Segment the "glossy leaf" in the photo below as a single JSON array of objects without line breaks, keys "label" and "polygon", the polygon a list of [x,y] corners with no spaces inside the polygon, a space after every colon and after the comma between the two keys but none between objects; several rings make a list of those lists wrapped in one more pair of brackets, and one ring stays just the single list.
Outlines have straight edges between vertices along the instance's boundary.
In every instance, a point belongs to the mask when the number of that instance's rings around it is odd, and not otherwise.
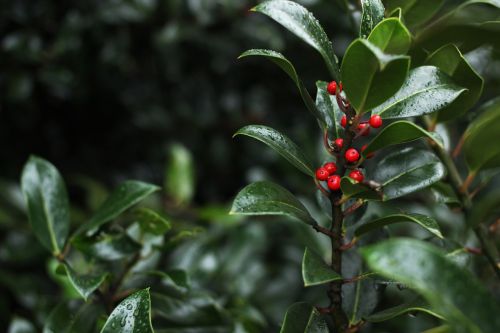
[{"label": "glossy leaf", "polygon": [[323,261],[322,257],[313,251],[306,247],[304,254],[302,264],[302,275],[305,287],[319,285],[338,280],[342,280],[342,277]]},{"label": "glossy leaf", "polygon": [[282,54],[271,50],[255,49],[246,51],[238,57],[238,59],[250,56],[262,56],[267,58],[280,67],[292,80],[295,84],[301,96],[304,103],[307,108],[320,123],[320,127],[325,128],[326,124],[322,113],[317,109],[315,104],[312,98],[304,85],[300,79],[294,67],[289,60],[285,58]]},{"label": "glossy leaf", "polygon": [[170,222],[158,213],[148,208],[141,207],[143,208],[139,208],[135,211],[135,215],[139,223],[140,228],[145,232],[150,233],[154,235],[163,235],[171,229],[171,225]]},{"label": "glossy leaf", "polygon": [[349,177],[346,176],[341,178],[341,188],[343,196],[349,198],[356,198],[372,200],[382,200],[382,193],[377,192],[374,190],[364,185],[357,182]]},{"label": "glossy leaf", "polygon": [[130,256],[136,253],[141,249],[141,245],[136,242],[126,234],[113,235],[103,234],[105,235],[100,235],[96,238],[77,237],[72,240],[72,244],[75,248],[89,256],[96,258],[100,260],[109,261],[119,260]]},{"label": "glossy leaf", "polygon": [[284,157],[284,158],[301,171],[310,176],[314,177],[314,172],[312,164],[309,159],[295,143],[289,138],[275,129],[261,125],[250,125],[242,128],[236,132],[233,136],[242,135],[248,136],[256,139],[264,143]]},{"label": "glossy leaf", "polygon": [[398,90],[404,82],[408,73],[410,58],[406,56],[398,55],[389,55],[384,53],[377,47],[368,41],[363,39],[356,39],[348,48],[344,56],[341,69],[345,91],[352,105],[358,113],[363,113],[382,103],[388,98],[398,91]]},{"label": "glossy leaf", "polygon": [[381,228],[388,225],[396,223],[405,222],[415,223],[419,225],[427,230],[439,238],[443,239],[438,223],[432,218],[424,215],[412,213],[400,213],[386,216],[376,219],[362,225],[355,230],[355,236],[358,237],[362,236],[362,235],[375,229]]},{"label": "glossy leaf", "polygon": [[436,67],[432,66],[422,66],[411,70],[406,80],[401,88],[396,94],[374,109],[372,110],[372,114],[379,114],[383,119],[396,118],[403,118],[419,116],[432,113],[440,110],[449,105],[467,90],[458,86],[452,82],[451,78]]},{"label": "glossy leaf", "polygon": [[429,132],[414,123],[407,121],[396,121],[383,128],[381,132],[370,142],[362,153],[364,157],[373,152],[392,145],[410,142],[422,138],[429,138],[437,144],[441,146],[443,145],[442,140],[434,133]]},{"label": "glossy leaf", "polygon": [[337,58],[334,53],[332,43],[315,17],[302,6],[295,2],[283,0],[272,0],[261,3],[251,10],[265,14],[280,24],[319,52],[323,58],[327,67],[334,79],[340,82],[340,75],[338,67]]},{"label": "glossy leaf", "polygon": [[281,328],[280,333],[327,333],[329,332],[327,324],[316,309],[309,304],[301,302],[302,303],[296,303],[290,306],[287,311]]},{"label": "glossy leaf", "polygon": [[108,275],[107,273],[95,274],[79,274],[68,265],[64,265],[69,280],[76,290],[83,298],[85,300],[87,300],[88,296],[94,292],[104,281]]},{"label": "glossy leaf", "polygon": [[186,204],[190,202],[194,194],[195,188],[195,173],[194,169],[193,158],[189,150],[180,144],[175,144],[170,147],[169,152],[169,156],[165,171],[164,182],[165,180],[164,188],[169,198],[173,200],[175,204],[180,205]]},{"label": "glossy leaf", "polygon": [[374,177],[375,181],[382,184],[383,198],[384,201],[400,197],[422,189],[442,179],[446,173],[444,167],[437,156],[426,150],[418,149],[409,147],[399,151],[396,151],[388,155],[378,163],[379,167],[375,170]]},{"label": "glossy leaf", "polygon": [[384,4],[385,4],[389,11],[391,11],[398,7],[402,8],[403,14],[405,18],[407,25],[411,27],[415,27],[424,23],[431,19],[438,11],[444,3],[444,0],[384,0]]},{"label": "glossy leaf", "polygon": [[65,185],[63,180],[57,169],[49,162],[39,157],[31,156],[25,165],[22,174],[21,184],[27,208],[29,219],[34,233],[43,246],[49,250],[54,255],[59,255],[66,242],[70,225],[69,203]]},{"label": "glossy leaf", "polygon": [[451,77],[457,85],[467,88],[469,90],[461,95],[452,103],[438,112],[438,121],[443,121],[457,118],[470,109],[477,101],[481,95],[483,87],[483,79],[469,64],[455,45],[447,44],[430,55],[426,61],[426,64],[435,66]]},{"label": "glossy leaf", "polygon": [[429,307],[426,302],[419,298],[412,300],[412,301],[395,306],[370,315],[363,319],[367,320],[365,321],[376,323],[386,321],[402,315],[410,313],[421,312],[426,313],[439,319],[444,319],[443,316]]},{"label": "glossy leaf", "polygon": [[379,48],[384,52],[390,54],[406,54],[410,47],[411,43],[411,34],[398,18],[389,18],[378,23],[368,37],[368,41]]},{"label": "glossy leaf", "polygon": [[43,329],[43,333],[92,333],[96,332],[96,323],[100,315],[104,313],[104,309],[101,308],[101,306],[91,302],[85,303],[78,308],[74,308],[69,301],[60,304],[52,310],[48,317],[45,321]]},{"label": "glossy leaf", "polygon": [[478,113],[480,114],[468,127],[464,134],[464,143],[463,148],[465,159],[470,170],[475,173],[481,170],[485,170],[500,167],[500,145],[496,144],[491,144],[498,141],[500,130],[500,98],[496,98],[482,106]]},{"label": "glossy leaf", "polygon": [[100,207],[90,220],[78,230],[77,234],[84,232],[89,236],[93,235],[100,226],[114,219],[131,207],[135,205],[151,194],[159,190],[160,188],[154,185],[138,181],[125,181],[115,189],[107,199]]},{"label": "glossy leaf", "polygon": [[251,215],[283,215],[295,218],[308,224],[315,224],[314,220],[310,215],[304,206],[294,195],[284,188],[276,184],[266,181],[262,181],[248,185],[238,193],[233,203],[230,214]]},{"label": "glossy leaf", "polygon": [[361,0],[362,11],[360,29],[360,38],[367,38],[372,30],[379,22],[383,20],[384,16],[384,11],[385,9],[381,0]]},{"label": "glossy leaf", "polygon": [[429,187],[432,193],[436,202],[454,206],[460,205],[461,203],[452,187],[448,184],[444,182],[438,182]]},{"label": "glossy leaf", "polygon": [[151,302],[149,288],[147,288],[136,292],[125,299],[115,308],[108,318],[101,331],[101,333],[114,333],[123,332],[138,333],[153,332],[151,321]]},{"label": "glossy leaf", "polygon": [[326,128],[336,137],[340,137],[342,130],[340,124],[341,119],[344,113],[340,109],[336,100],[336,97],[331,95],[327,92],[327,82],[321,81],[317,81],[316,84],[317,88],[316,101],[316,107],[319,112],[322,116],[322,122],[326,124]]},{"label": "glossy leaf", "polygon": [[419,293],[428,301],[432,308],[438,309],[457,332],[495,332],[500,331],[500,319],[497,315],[500,311],[500,307],[496,304],[491,295],[475,277],[468,271],[461,268],[447,258],[444,253],[434,246],[421,241],[403,238],[390,240],[363,248],[361,252],[368,265],[377,273],[405,284]]}]

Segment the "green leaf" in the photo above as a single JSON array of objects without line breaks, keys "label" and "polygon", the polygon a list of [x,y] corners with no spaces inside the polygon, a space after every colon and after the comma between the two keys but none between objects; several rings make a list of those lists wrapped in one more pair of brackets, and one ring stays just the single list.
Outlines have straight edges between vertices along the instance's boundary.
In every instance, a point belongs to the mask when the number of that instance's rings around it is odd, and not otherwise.
[{"label": "green leaf", "polygon": [[100,305],[91,302],[85,303],[78,308],[73,307],[71,302],[63,302],[54,308],[49,315],[44,324],[43,333],[92,333],[96,332],[96,323],[99,317],[104,311]]},{"label": "green leaf", "polygon": [[365,321],[376,323],[386,321],[402,315],[408,313],[421,312],[426,313],[439,319],[444,319],[443,316],[429,308],[426,302],[421,299],[417,297],[417,298],[409,302],[401,304],[397,306],[392,307],[370,315],[363,319],[367,320]]},{"label": "green leaf", "polygon": [[463,93],[467,90],[454,84],[449,76],[444,73],[434,66],[422,66],[411,70],[405,82],[401,88],[396,94],[374,109],[372,110],[372,114],[379,114],[383,119],[396,118],[403,118],[419,116],[436,112],[449,105]]},{"label": "green leaf", "polygon": [[390,54],[406,54],[410,47],[411,43],[411,34],[398,18],[388,18],[378,23],[368,37],[368,41],[379,48],[384,52]]},{"label": "green leaf", "polygon": [[319,52],[323,58],[327,67],[334,79],[340,82],[340,76],[337,59],[333,49],[332,43],[315,17],[303,7],[295,2],[282,0],[274,0],[264,2],[256,6],[251,10],[265,14],[280,24]]},{"label": "green leaf", "polygon": [[322,257],[313,251],[306,247],[304,254],[302,264],[302,275],[305,287],[319,285],[334,281],[342,280],[342,277],[323,261]]},{"label": "green leaf", "polygon": [[464,141],[463,150],[467,164],[471,172],[476,173],[481,170],[485,170],[500,167],[500,145],[491,143],[497,143],[500,131],[500,97],[488,102],[478,110],[479,115],[468,127],[464,134]]},{"label": "green leaf", "polygon": [[439,238],[443,239],[438,223],[432,218],[424,215],[412,213],[402,213],[398,214],[395,214],[382,217],[369,222],[362,225],[355,230],[355,236],[359,237],[366,233],[371,231],[391,224],[403,222],[408,222],[415,223],[419,225],[427,230]]},{"label": "green leaf", "polygon": [[27,207],[29,220],[36,236],[43,246],[50,251],[56,256],[60,254],[64,246],[69,232],[70,222],[69,203],[65,185],[63,180],[57,169],[49,162],[39,157],[31,156],[25,165],[22,173],[21,184]]},{"label": "green leaf", "polygon": [[358,113],[363,113],[375,107],[397,92],[403,83],[408,73],[410,61],[410,57],[399,55],[389,55],[384,53],[377,47],[368,41],[363,39],[358,38],[348,47],[343,60],[341,69],[345,91],[351,103]]},{"label": "green leaf", "polygon": [[329,332],[327,324],[321,317],[320,313],[315,308],[308,304],[302,302],[300,303],[296,303],[290,306],[287,311],[284,320],[283,325],[281,328],[280,333],[327,333]]},{"label": "green leaf", "polygon": [[284,188],[276,184],[266,181],[263,181],[250,184],[239,192],[233,202],[230,214],[251,215],[283,215],[295,218],[308,224],[314,224],[316,223],[302,203],[291,193]]},{"label": "green leaf", "polygon": [[469,64],[455,45],[449,44],[442,47],[430,55],[426,60],[426,64],[435,66],[451,77],[455,83],[469,90],[461,95],[452,103],[443,109],[438,114],[438,121],[443,121],[453,119],[459,117],[467,111],[477,102],[481,95],[484,83],[482,78]]},{"label": "green leaf", "polygon": [[379,167],[375,170],[374,177],[375,181],[382,184],[383,196],[383,200],[385,201],[400,197],[422,189],[442,179],[445,175],[445,169],[438,157],[426,150],[409,147],[402,150],[394,152],[388,155],[378,163]]},{"label": "green leaf", "polygon": [[326,128],[330,130],[333,134],[337,138],[341,136],[342,130],[340,123],[341,119],[344,114],[340,109],[336,100],[336,97],[329,94],[327,90],[327,82],[321,81],[317,81],[316,84],[317,88],[316,101],[316,107],[322,117],[322,123],[326,124]]},{"label": "green leaf", "polygon": [[382,194],[377,192],[374,190],[364,185],[357,182],[349,177],[346,176],[341,178],[341,188],[343,196],[349,198],[353,197],[354,198],[358,198],[370,200],[382,200]]},{"label": "green leaf", "polygon": [[461,268],[446,257],[444,253],[434,246],[421,241],[410,239],[393,239],[363,248],[361,253],[368,264],[375,272],[405,284],[419,293],[428,301],[432,308],[439,310],[457,332],[500,332],[500,319],[497,315],[500,311],[499,307],[492,298],[490,293],[483,286],[470,272]]},{"label": "green leaf", "polygon": [[122,183],[118,188],[114,190],[104,203],[100,207],[90,220],[85,224],[81,226],[77,232],[79,234],[86,231],[87,236],[93,235],[98,229],[102,225],[114,219],[131,207],[135,205],[151,194],[159,190],[160,188],[154,185],[138,181],[129,180]]},{"label": "green leaf", "polygon": [[443,145],[442,140],[434,133],[429,132],[414,123],[407,121],[396,121],[383,128],[381,132],[370,142],[362,153],[364,157],[373,152],[392,145],[410,142],[425,137],[429,138],[442,147]]},{"label": "green leaf", "polygon": [[141,248],[141,245],[136,242],[126,234],[112,235],[104,234],[96,237],[98,238],[75,237],[71,242],[75,248],[89,256],[106,261],[111,261],[123,259],[138,252]]},{"label": "green leaf", "polygon": [[406,24],[410,27],[415,27],[424,23],[431,19],[438,11],[444,3],[444,0],[384,0],[384,3],[389,11],[392,11],[398,7],[402,8],[403,14],[405,18]]},{"label": "green leaf", "polygon": [[140,228],[145,232],[150,233],[154,235],[163,235],[171,229],[171,225],[170,222],[158,213],[148,208],[141,207],[135,210],[135,215],[139,223]]},{"label": "green leaf", "polygon": [[497,217],[500,210],[500,190],[497,189],[488,193],[479,199],[475,201],[470,213],[467,219],[468,224],[471,228],[475,228],[477,226],[481,223],[487,225],[491,218]]},{"label": "green leaf", "polygon": [[293,165],[306,174],[314,178],[314,172],[312,164],[309,159],[293,141],[283,134],[272,128],[260,125],[250,125],[242,128],[236,132],[233,136],[244,135],[254,138],[266,144],[281,155]]},{"label": "green leaf", "polygon": [[445,204],[453,206],[460,206],[461,203],[452,187],[448,184],[444,182],[438,182],[429,187],[432,193],[436,202]]},{"label": "green leaf", "polygon": [[238,59],[250,56],[263,56],[267,58],[280,67],[292,80],[295,84],[301,96],[304,103],[307,108],[320,123],[320,127],[325,128],[326,125],[323,114],[319,112],[312,98],[304,85],[300,79],[294,67],[289,60],[285,58],[282,54],[271,50],[256,49],[252,49],[246,51],[238,57]]},{"label": "green leaf", "polygon": [[169,150],[169,158],[165,169],[164,186],[166,193],[170,199],[172,199],[176,205],[184,205],[190,202],[195,192],[195,174],[192,155],[189,150],[182,145],[178,144],[173,144]]},{"label": "green leaf", "polygon": [[101,333],[106,333],[125,332],[136,333],[153,332],[153,328],[151,322],[151,302],[149,288],[147,288],[136,292],[125,299],[115,308],[108,318],[101,331]]},{"label": "green leaf", "polygon": [[85,300],[87,300],[88,296],[98,288],[104,281],[109,273],[91,274],[80,274],[73,270],[69,265],[65,264],[64,266],[66,270],[67,275],[71,283],[82,297]]},{"label": "green leaf", "polygon": [[385,8],[381,0],[361,0],[362,12],[360,28],[360,38],[367,38],[372,30],[379,22],[383,20]]}]

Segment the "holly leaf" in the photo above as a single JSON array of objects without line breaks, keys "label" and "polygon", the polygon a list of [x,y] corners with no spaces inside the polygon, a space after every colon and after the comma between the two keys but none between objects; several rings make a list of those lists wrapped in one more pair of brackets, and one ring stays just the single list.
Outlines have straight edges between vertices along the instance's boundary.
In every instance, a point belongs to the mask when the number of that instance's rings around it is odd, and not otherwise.
[{"label": "holly leaf", "polygon": [[328,83],[323,81],[317,81],[316,84],[317,88],[316,101],[316,107],[319,112],[322,116],[322,122],[326,124],[326,128],[333,132],[334,136],[338,138],[341,136],[341,132],[342,130],[340,125],[341,119],[344,114],[340,109],[336,100],[336,96],[328,94],[327,87]]},{"label": "holly leaf", "polygon": [[410,301],[375,313],[374,313],[364,318],[366,321],[376,323],[386,321],[408,313],[423,312],[442,320],[444,320],[443,316],[429,307],[428,304],[419,297],[418,297]]},{"label": "holly leaf", "polygon": [[314,224],[316,223],[302,203],[291,193],[279,185],[266,181],[263,181],[250,184],[239,192],[233,202],[230,214],[251,215],[283,215],[295,218],[307,224]]},{"label": "holly leaf", "polygon": [[151,322],[151,302],[149,288],[147,288],[136,292],[125,299],[115,308],[106,321],[100,333],[117,333],[121,332],[140,333],[150,333],[154,332]]},{"label": "holly leaf", "polygon": [[500,308],[492,298],[490,293],[469,271],[459,267],[447,257],[441,250],[430,244],[414,239],[397,238],[365,247],[360,250],[363,257],[372,270],[388,278],[404,283],[424,297],[433,309],[438,309],[447,322],[458,332],[495,332],[500,331],[500,318],[495,314],[500,313]]},{"label": "holly leaf", "polygon": [[391,153],[379,162],[379,167],[375,170],[374,177],[375,181],[382,185],[383,197],[383,201],[394,199],[409,194],[427,187],[440,180],[445,176],[446,172],[444,167],[437,156],[426,150],[409,147],[402,150]]},{"label": "holly leaf", "polygon": [[63,180],[57,169],[49,162],[39,157],[31,156],[25,165],[23,169],[21,180],[21,185],[27,208],[29,220],[35,235],[42,245],[51,252],[54,256],[58,256],[61,252],[66,242],[70,226],[70,221],[69,202],[65,185]]},{"label": "holly leaf", "polygon": [[77,230],[76,235],[86,232],[86,236],[91,236],[96,233],[99,227],[108,222],[114,219],[131,207],[135,205],[151,194],[161,189],[154,185],[138,181],[130,180],[124,182],[115,189],[107,199],[94,214],[91,219]]},{"label": "holly leaf", "polygon": [[419,225],[427,230],[439,238],[443,239],[438,223],[432,218],[421,214],[411,213],[402,213],[398,214],[394,214],[386,216],[373,220],[362,225],[356,229],[354,233],[355,237],[359,237],[366,233],[371,231],[391,224],[405,222],[415,223]]},{"label": "holly leaf", "polygon": [[293,165],[306,174],[314,178],[314,172],[312,164],[309,159],[295,143],[289,138],[273,128],[261,125],[250,125],[242,128],[236,132],[233,136],[242,135],[248,136],[263,142],[277,152]]},{"label": "holly leaf", "polygon": [[358,38],[350,44],[346,52],[342,64],[341,69],[345,91],[349,100],[359,115],[366,112],[380,104],[396,93],[404,82],[408,73],[410,60],[409,56],[397,55],[388,55],[367,40]]},{"label": "holly leaf", "polygon": [[445,121],[459,117],[475,105],[482,93],[484,81],[482,77],[473,69],[455,45],[448,44],[435,51],[426,59],[426,64],[435,66],[451,77],[457,85],[467,88],[466,92],[462,94],[454,101],[451,104],[440,110],[437,116],[438,121]]},{"label": "holly leaf", "polygon": [[342,280],[342,277],[329,266],[324,262],[321,256],[316,253],[308,248],[306,248],[304,254],[302,264],[302,275],[305,287],[319,285],[334,281]]},{"label": "holly leaf", "polygon": [[383,128],[381,132],[370,142],[362,153],[365,158],[371,153],[378,150],[392,145],[406,143],[422,138],[428,138],[435,142],[439,146],[443,147],[442,140],[434,133],[429,132],[414,123],[407,121],[396,121]]},{"label": "holly leaf", "polygon": [[268,16],[283,26],[302,40],[319,52],[323,59],[331,75],[338,81],[340,81],[340,76],[337,58],[333,50],[332,43],[318,21],[307,9],[295,2],[283,0],[264,1],[251,10],[262,13]]},{"label": "holly leaf", "polygon": [[385,8],[381,0],[361,0],[362,11],[360,29],[360,38],[367,38],[372,30],[379,22],[383,20],[384,16],[384,12]]},{"label": "holly leaf", "polygon": [[109,273],[91,274],[79,274],[74,270],[67,264],[64,265],[68,277],[70,282],[76,290],[82,297],[85,300],[87,300],[88,296],[94,292],[105,280],[108,274]]},{"label": "holly leaf", "polygon": [[454,84],[451,78],[436,67],[432,66],[421,66],[411,70],[402,87],[391,97],[383,103],[372,110],[372,114],[377,114],[385,119],[414,117],[432,113],[440,110],[449,105],[467,90]]},{"label": "holly leaf", "polygon": [[411,46],[411,34],[399,19],[395,18],[389,18],[383,20],[375,26],[368,37],[368,40],[374,45],[378,47],[384,52],[390,54],[406,54]]},{"label": "holly leaf", "polygon": [[301,302],[302,303],[296,303],[290,306],[287,311],[284,320],[283,325],[281,328],[280,333],[327,333],[329,332],[327,324],[316,309],[309,304]]}]

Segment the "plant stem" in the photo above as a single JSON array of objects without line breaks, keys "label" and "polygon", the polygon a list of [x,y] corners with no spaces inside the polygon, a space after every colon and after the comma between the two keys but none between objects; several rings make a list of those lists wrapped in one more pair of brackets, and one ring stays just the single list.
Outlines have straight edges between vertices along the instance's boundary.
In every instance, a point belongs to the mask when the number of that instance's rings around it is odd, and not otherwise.
[{"label": "plant stem", "polygon": [[[342,209],[342,204],[338,204],[342,195],[340,191],[334,192],[330,195],[330,200],[332,208],[332,221],[330,231],[332,258],[331,266],[334,271],[342,276],[342,257],[343,223],[344,215]],[[345,332],[348,327],[348,319],[342,307],[342,287],[343,281],[332,281],[329,286],[328,294],[330,301],[330,310],[334,322],[335,332]],[[343,176],[347,170],[344,156],[345,152],[352,144],[355,134],[350,128],[357,128],[357,122],[359,121],[355,116],[355,111],[350,107],[346,107],[337,92],[337,101],[342,110],[346,115],[348,120],[353,119],[352,124],[349,120],[344,133],[344,143],[337,160],[338,174]]]},{"label": "plant stem", "polygon": [[[448,173],[449,182],[460,200],[466,217],[470,214],[470,210],[472,206],[470,195],[454,162],[450,155],[445,149],[430,141],[430,145],[447,169]],[[491,246],[487,238],[487,234],[483,231],[483,226],[480,224],[472,229],[481,244],[481,249],[498,277],[500,280],[500,269],[499,265],[500,261],[498,257],[498,250],[493,246]],[[427,117],[423,117],[428,127],[430,124],[430,119]]]}]

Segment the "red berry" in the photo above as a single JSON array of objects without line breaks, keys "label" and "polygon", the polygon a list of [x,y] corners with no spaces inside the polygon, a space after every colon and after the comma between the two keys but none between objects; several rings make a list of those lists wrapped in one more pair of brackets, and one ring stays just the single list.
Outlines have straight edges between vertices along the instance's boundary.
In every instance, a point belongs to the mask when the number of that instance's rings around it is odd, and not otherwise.
[{"label": "red berry", "polygon": [[337,88],[337,84],[336,81],[334,81],[330,82],[327,86],[327,90],[330,95],[335,95],[336,93]]},{"label": "red berry", "polygon": [[339,150],[341,150],[343,145],[343,139],[341,138],[337,138],[334,142],[335,147]]},{"label": "red berry", "polygon": [[353,148],[349,148],[345,153],[345,158],[348,162],[352,163],[356,162],[359,158],[360,155],[359,154],[357,150]]},{"label": "red berry", "polygon": [[[363,136],[368,136],[369,134],[370,129],[369,128],[367,123],[360,123],[358,126],[358,131],[363,131]],[[366,128],[368,129],[365,129]]]},{"label": "red berry", "polygon": [[354,180],[358,182],[362,182],[364,178],[364,177],[361,171],[356,169],[357,170],[353,170],[349,173],[349,177]]},{"label": "red berry", "polygon": [[372,115],[369,121],[370,126],[374,128],[378,128],[382,126],[382,118],[378,115]]},{"label": "red berry", "polygon": [[336,164],[332,162],[327,162],[329,163],[324,164],[323,168],[331,175],[335,173],[337,169],[337,168]]},{"label": "red berry", "polygon": [[329,176],[329,172],[323,167],[321,167],[316,170],[316,178],[321,181],[323,181],[327,180]]},{"label": "red berry", "polygon": [[[373,152],[369,153],[366,157],[368,159],[372,158],[374,155],[374,153]],[[368,145],[366,144],[362,146],[361,151],[361,152],[365,152],[364,151],[367,147]]]},{"label": "red berry", "polygon": [[336,191],[340,189],[341,178],[337,175],[333,175],[328,178],[327,183],[328,188],[333,191]]},{"label": "red berry", "polygon": [[346,127],[347,123],[347,119],[346,115],[343,115],[341,119],[341,125],[344,129]]}]

